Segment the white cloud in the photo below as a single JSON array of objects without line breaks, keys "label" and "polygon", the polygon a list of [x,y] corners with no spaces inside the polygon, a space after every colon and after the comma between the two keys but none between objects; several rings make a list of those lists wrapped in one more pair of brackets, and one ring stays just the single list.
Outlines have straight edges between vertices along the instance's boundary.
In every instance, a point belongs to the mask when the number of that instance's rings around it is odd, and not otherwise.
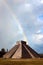
[{"label": "white cloud", "polygon": [[25,5],[26,9],[28,7],[30,7],[30,5],[31,4],[27,3]]},{"label": "white cloud", "polygon": [[21,15],[27,12],[32,12],[32,5],[28,3],[24,3],[24,4],[19,5],[16,11],[17,15]]},{"label": "white cloud", "polygon": [[16,3],[17,4],[18,3],[22,3],[26,0],[13,0],[15,4]]},{"label": "white cloud", "polygon": [[[5,45],[5,47],[7,47],[7,45],[11,45],[10,43],[12,43],[13,46],[13,42],[9,42],[11,41],[14,40],[15,43],[15,39],[16,39],[16,42],[18,39],[24,39],[22,32],[23,33],[23,31],[26,33],[26,35],[30,39],[29,41],[31,40],[33,44],[34,43],[34,44],[38,44],[39,45],[40,44],[41,45],[43,43],[43,40],[42,39],[43,39],[43,34],[41,34],[41,32],[43,33],[41,30],[43,29],[43,20],[41,21],[41,19],[39,19],[39,16],[40,14],[43,14],[43,5],[42,4],[43,3],[43,0],[6,0],[6,2],[8,4],[8,7],[5,6],[2,3],[1,5],[3,5],[2,7],[0,7],[0,10],[1,12],[0,12],[0,31],[1,31],[1,34],[0,35],[2,36],[0,37],[1,39],[0,39],[1,41],[0,41],[1,47],[2,45]],[[14,17],[13,17],[14,16],[14,12],[17,16],[20,16],[18,17],[20,19],[20,23],[22,25],[22,28],[15,22]],[[13,12],[13,16],[12,15],[11,12]],[[0,4],[2,0],[0,0]],[[10,9],[10,11],[7,10]],[[22,31],[22,28],[23,28],[23,31]],[[1,9],[1,8],[3,8]],[[37,33],[39,33],[37,34]],[[17,37],[15,38],[15,37]],[[31,39],[31,38],[33,38]],[[3,0],[4,1],[4,0]],[[9,8],[8,7],[9,7]],[[8,9],[7,8],[8,8]],[[16,12],[16,13],[15,12]],[[19,27],[18,26],[19,26]],[[19,36],[20,35],[20,36]],[[17,39],[16,38],[17,38]],[[2,42],[3,41],[3,42]],[[5,44],[6,44],[6,45]]]},{"label": "white cloud", "polygon": [[41,4],[43,4],[43,0],[39,0],[41,1]]},{"label": "white cloud", "polygon": [[33,35],[32,36],[32,42],[33,40],[34,44],[39,44],[37,45],[43,44],[42,42],[43,36],[43,34],[35,34]]},{"label": "white cloud", "polygon": [[[42,34],[39,34],[39,33],[41,33],[41,30],[40,30],[43,27],[43,22],[39,19],[39,16],[40,14],[43,13],[42,11],[43,11],[42,8],[43,6],[41,7],[41,1],[40,0],[32,0],[32,1],[31,0],[26,0],[26,2],[24,4],[22,4],[18,7],[18,9],[17,9],[17,15],[19,15],[21,17],[21,20],[20,21],[21,21],[21,23],[23,23],[22,25],[23,25],[23,27],[27,33],[27,31],[30,31],[31,32],[31,36],[33,34],[32,40],[33,39],[33,42],[37,44],[42,44],[42,40],[41,40],[43,38],[43,35]],[[28,13],[28,14],[25,14],[25,13]],[[34,33],[36,33],[35,36]],[[21,15],[23,15],[22,17]],[[29,36],[29,33],[28,36]],[[20,14],[22,14],[20,15]],[[23,14],[24,14],[24,15]],[[24,22],[24,23],[23,22]],[[38,34],[37,33],[38,33]]]},{"label": "white cloud", "polygon": [[41,30],[39,30],[35,33],[41,33]]}]

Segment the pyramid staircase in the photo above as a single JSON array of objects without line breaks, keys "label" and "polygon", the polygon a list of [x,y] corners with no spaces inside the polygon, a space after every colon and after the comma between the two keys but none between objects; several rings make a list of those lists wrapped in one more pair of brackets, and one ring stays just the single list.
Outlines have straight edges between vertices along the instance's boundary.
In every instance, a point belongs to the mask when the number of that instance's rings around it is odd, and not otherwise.
[{"label": "pyramid staircase", "polygon": [[18,41],[14,47],[2,57],[5,58],[40,58],[39,54],[35,51],[29,46],[27,45],[25,41]]}]

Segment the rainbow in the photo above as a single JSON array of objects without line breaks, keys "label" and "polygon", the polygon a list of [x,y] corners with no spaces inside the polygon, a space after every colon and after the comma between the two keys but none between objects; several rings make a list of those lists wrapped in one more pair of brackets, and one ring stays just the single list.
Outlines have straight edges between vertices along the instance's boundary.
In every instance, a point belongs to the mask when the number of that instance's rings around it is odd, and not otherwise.
[{"label": "rainbow", "polygon": [[5,0],[3,0],[3,3],[7,8],[10,12],[11,15],[16,22],[18,26],[20,31],[23,35],[24,39],[22,40],[27,41],[28,44],[28,41],[26,36],[20,23],[17,17],[12,11],[8,4],[7,4]]}]

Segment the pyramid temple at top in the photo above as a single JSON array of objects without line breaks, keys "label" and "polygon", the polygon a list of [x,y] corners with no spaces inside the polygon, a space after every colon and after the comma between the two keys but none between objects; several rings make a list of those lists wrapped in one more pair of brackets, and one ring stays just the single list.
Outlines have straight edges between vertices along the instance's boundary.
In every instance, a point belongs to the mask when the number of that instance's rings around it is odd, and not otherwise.
[{"label": "pyramid temple at top", "polygon": [[2,57],[5,58],[40,58],[39,54],[35,51],[28,45],[27,45],[25,41],[17,41],[15,46]]}]

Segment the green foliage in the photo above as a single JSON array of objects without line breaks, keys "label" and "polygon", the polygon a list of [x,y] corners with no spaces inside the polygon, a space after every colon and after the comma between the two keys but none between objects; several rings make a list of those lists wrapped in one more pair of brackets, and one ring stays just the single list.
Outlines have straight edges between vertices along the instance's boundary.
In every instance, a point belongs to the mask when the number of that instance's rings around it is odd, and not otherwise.
[{"label": "green foliage", "polygon": [[3,52],[5,52],[5,49],[3,48],[0,50]]}]

